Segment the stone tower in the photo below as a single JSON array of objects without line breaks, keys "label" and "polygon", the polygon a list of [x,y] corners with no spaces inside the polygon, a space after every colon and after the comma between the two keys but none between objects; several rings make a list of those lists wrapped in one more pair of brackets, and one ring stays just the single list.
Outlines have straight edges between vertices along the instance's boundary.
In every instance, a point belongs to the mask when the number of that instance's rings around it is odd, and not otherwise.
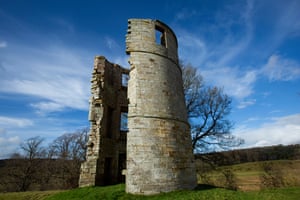
[{"label": "stone tower", "polygon": [[128,97],[129,101],[128,112],[127,155],[126,188],[126,192],[137,194],[152,194],[171,191],[181,189],[191,189],[195,188],[197,183],[192,150],[190,133],[184,97],[181,70],[178,63],[177,43],[177,39],[174,33],[168,26],[161,22],[156,20],[140,19],[130,19],[128,22],[128,31],[126,37],[126,53],[130,55],[129,61],[130,65],[130,78],[128,84]]}]

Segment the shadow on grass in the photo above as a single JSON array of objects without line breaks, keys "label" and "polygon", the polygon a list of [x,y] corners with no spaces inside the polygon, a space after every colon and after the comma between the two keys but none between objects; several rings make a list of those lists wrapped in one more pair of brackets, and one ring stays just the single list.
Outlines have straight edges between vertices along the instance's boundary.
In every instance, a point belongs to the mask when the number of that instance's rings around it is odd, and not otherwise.
[{"label": "shadow on grass", "polygon": [[213,186],[215,185],[203,184],[198,184],[196,188],[193,190],[207,190],[219,188],[221,187]]}]

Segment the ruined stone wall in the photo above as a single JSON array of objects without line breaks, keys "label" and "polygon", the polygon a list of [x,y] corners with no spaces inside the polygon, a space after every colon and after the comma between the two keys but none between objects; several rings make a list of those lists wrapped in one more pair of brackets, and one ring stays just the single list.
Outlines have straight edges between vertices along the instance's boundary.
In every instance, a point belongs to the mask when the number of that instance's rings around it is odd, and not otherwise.
[{"label": "ruined stone wall", "polygon": [[120,120],[121,112],[127,112],[128,101],[127,98],[127,85],[123,85],[122,80],[123,75],[128,75],[129,71],[115,64],[110,63],[104,56],[95,56],[94,65],[91,82],[91,91],[89,115],[90,129],[86,160],[81,166],[81,170],[79,184],[80,187],[87,186],[106,185],[120,182],[125,177],[122,177],[121,172],[122,168],[125,168],[124,164],[126,157],[126,133],[120,130]]},{"label": "ruined stone wall", "polygon": [[184,97],[181,70],[178,64],[177,47],[177,40],[175,35],[169,27],[159,21],[136,19],[130,19],[128,22],[128,32],[126,38],[126,51],[130,56],[130,78],[128,84],[128,97],[130,103],[128,109],[128,125],[129,131],[127,135],[127,161],[126,184],[126,191],[130,193],[141,194],[152,194],[180,189],[193,189],[196,185],[196,176],[192,151],[191,140]]}]

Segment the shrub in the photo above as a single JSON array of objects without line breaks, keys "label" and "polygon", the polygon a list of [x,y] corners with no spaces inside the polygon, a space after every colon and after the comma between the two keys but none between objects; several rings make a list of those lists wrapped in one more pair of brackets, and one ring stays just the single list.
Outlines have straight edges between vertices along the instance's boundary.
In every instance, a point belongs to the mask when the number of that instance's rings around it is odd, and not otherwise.
[{"label": "shrub", "polygon": [[264,188],[278,188],[284,186],[283,174],[280,168],[272,163],[271,162],[267,162],[262,164],[262,170],[263,172],[260,177],[261,181],[261,187]]}]

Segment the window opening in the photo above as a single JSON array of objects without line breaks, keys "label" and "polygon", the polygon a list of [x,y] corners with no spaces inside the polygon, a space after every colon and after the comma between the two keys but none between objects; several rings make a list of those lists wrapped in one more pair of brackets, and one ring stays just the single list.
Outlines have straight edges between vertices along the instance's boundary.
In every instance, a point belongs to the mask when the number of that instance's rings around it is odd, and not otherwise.
[{"label": "window opening", "polygon": [[129,74],[122,73],[122,87],[128,87]]},{"label": "window opening", "polygon": [[165,31],[161,28],[157,26],[155,28],[155,33],[156,43],[165,47],[166,47],[166,44]]},{"label": "window opening", "polygon": [[126,112],[121,112],[120,123],[120,131],[124,132],[128,132],[128,113]]},{"label": "window opening", "polygon": [[113,113],[113,108],[112,108],[109,106],[107,106],[107,110],[106,125],[106,135],[108,138],[112,138],[112,129]]}]

